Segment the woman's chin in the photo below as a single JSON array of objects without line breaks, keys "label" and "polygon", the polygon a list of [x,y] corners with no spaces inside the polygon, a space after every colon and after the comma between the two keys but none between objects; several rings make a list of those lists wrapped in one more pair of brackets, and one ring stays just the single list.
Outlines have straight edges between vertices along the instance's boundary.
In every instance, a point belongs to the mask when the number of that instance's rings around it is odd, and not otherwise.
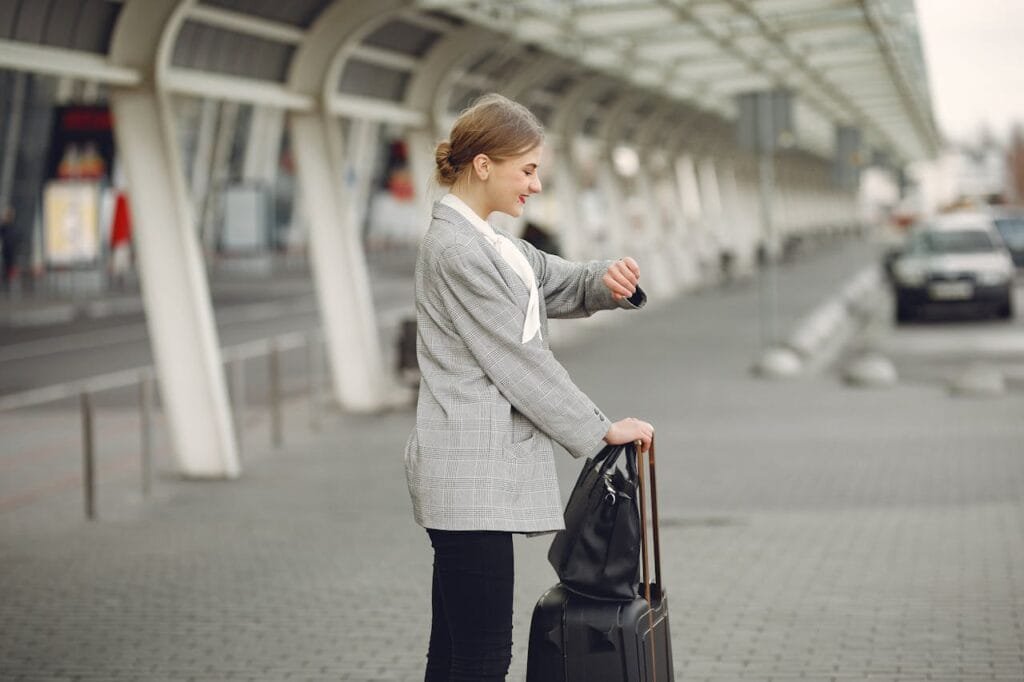
[{"label": "woman's chin", "polygon": [[521,204],[517,204],[509,208],[497,209],[497,211],[505,214],[515,218],[522,216],[524,212],[524,208]]}]

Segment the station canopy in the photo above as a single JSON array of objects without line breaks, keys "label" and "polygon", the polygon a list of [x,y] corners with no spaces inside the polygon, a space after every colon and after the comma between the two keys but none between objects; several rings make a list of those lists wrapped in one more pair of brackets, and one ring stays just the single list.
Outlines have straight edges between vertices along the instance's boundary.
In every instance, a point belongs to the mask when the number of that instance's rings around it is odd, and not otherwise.
[{"label": "station canopy", "polygon": [[[893,165],[934,155],[941,144],[932,113],[913,0],[387,0],[367,4],[345,0],[180,0],[167,36],[157,80],[168,91],[307,111],[320,106],[320,92],[330,113],[420,127],[430,114],[457,111],[470,95],[518,79],[532,85],[517,95],[545,119],[571,85],[585,79],[601,81],[607,87],[593,91],[587,116],[596,123],[581,130],[599,129],[603,108],[627,92],[677,108],[722,139],[737,117],[737,95],[752,91],[781,89],[791,92],[797,148],[828,159],[837,149],[837,128],[858,130],[862,147],[888,155]],[[0,67],[63,75],[129,87],[146,79],[142,72],[108,60],[108,48],[123,0],[6,0],[0,3]],[[322,18],[345,18],[340,10],[380,14],[341,47],[321,88],[298,87],[296,59],[315,35]],[[449,82],[441,112],[428,111],[408,93],[434,48],[447,37],[483,34],[485,44]],[[547,72],[525,81],[523,72]]]},{"label": "station canopy", "polygon": [[832,153],[836,125],[859,129],[867,146],[891,152],[902,161],[933,156],[941,142],[933,116],[913,0],[520,0],[426,0],[419,5],[448,11],[516,39],[640,86],[658,90],[675,99],[735,120],[738,93],[776,88],[793,92],[799,146],[818,153]]}]

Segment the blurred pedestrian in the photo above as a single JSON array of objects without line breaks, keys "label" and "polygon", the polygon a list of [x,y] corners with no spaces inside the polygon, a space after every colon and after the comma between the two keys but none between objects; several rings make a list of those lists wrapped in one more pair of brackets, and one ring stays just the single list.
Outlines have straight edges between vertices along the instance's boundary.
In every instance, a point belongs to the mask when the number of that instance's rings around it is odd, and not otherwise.
[{"label": "blurred pedestrian", "polygon": [[524,226],[521,238],[528,242],[537,249],[551,255],[561,256],[561,249],[556,238],[547,231],[535,223],[528,220]]},{"label": "blurred pedestrian", "polygon": [[434,552],[431,627],[425,681],[504,681],[512,657],[513,533],[545,534],[565,527],[553,455],[553,441],[577,458],[594,455],[605,445],[641,441],[645,451],[653,438],[653,426],[634,417],[613,422],[575,385],[549,349],[547,318],[584,317],[603,309],[642,307],[647,297],[638,284],[640,269],[632,258],[576,264],[548,254],[486,223],[492,211],[520,217],[529,198],[542,190],[539,173],[543,138],[542,124],[524,106],[495,94],[484,96],[457,118],[449,137],[435,149],[437,181],[451,191],[433,205],[431,225],[420,243],[415,278],[420,384],[415,428],[405,449],[406,472],[416,521],[427,530]]},{"label": "blurred pedestrian", "polygon": [[115,207],[111,223],[110,238],[110,261],[109,268],[112,281],[118,286],[123,287],[128,273],[131,267],[131,252],[132,226],[130,208],[127,196],[124,191],[119,191],[116,196]]}]

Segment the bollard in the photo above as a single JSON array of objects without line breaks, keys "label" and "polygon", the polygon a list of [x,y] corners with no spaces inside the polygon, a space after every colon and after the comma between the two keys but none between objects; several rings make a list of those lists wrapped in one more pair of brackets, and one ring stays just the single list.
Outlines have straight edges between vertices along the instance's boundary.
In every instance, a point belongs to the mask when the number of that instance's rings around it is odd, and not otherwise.
[{"label": "bollard", "polygon": [[269,403],[271,427],[271,440],[274,448],[280,448],[283,442],[282,427],[280,372],[280,353],[277,338],[271,341],[268,357],[269,391]]},{"label": "bollard", "polygon": [[95,469],[93,415],[91,401],[88,392],[82,391],[80,398],[82,425],[83,449],[83,474],[85,509],[87,519],[94,520],[96,516],[95,503]]},{"label": "bollard", "polygon": [[231,375],[234,421],[239,459],[244,455],[244,428],[246,405],[245,393],[246,389],[244,357],[236,357],[231,362]]},{"label": "bollard", "polygon": [[319,345],[316,334],[311,332],[307,336],[307,385],[309,396],[309,424],[312,431],[320,431],[320,410],[319,381],[320,360]]},{"label": "bollard", "polygon": [[143,370],[140,374],[140,411],[141,433],[141,463],[142,491],[144,496],[148,496],[151,492],[152,470],[152,414],[153,392],[153,380],[148,370]]}]

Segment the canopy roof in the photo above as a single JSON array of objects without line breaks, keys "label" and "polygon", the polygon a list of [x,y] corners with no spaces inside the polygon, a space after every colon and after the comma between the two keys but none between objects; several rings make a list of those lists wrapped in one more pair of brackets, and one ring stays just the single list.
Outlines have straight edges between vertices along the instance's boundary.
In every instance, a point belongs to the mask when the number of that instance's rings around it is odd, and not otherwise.
[{"label": "canopy roof", "polygon": [[[510,88],[545,119],[571,87],[589,79],[602,82],[587,99],[583,133],[595,132],[623,93],[636,97],[635,105],[618,103],[620,132],[681,116],[717,139],[729,136],[739,93],[777,87],[793,92],[797,147],[827,158],[835,152],[837,125],[860,129],[866,147],[889,154],[896,163],[934,155],[939,146],[912,0],[380,0],[373,3],[333,0],[162,0],[175,5],[157,66],[158,81],[170,91],[308,110],[325,102],[328,111],[416,126],[458,110],[475,92]],[[0,3],[0,66],[97,80],[114,85],[132,85],[146,78],[144,71],[107,58],[121,0],[10,0]],[[467,32],[484,36],[466,50],[466,58],[446,81],[438,111],[425,111],[409,95],[416,77],[445,38],[465,40]],[[300,87],[299,56],[325,43],[323,23],[339,27],[355,13],[362,23],[339,41],[317,88]]]},{"label": "canopy roof", "polygon": [[518,0],[422,0],[420,6],[440,8],[531,45],[643,87],[660,90],[670,96],[734,120],[738,92],[782,87],[795,93],[799,145],[818,151],[832,148],[835,125],[858,127],[871,147],[890,150],[905,160],[934,155],[940,142],[931,109],[928,85],[912,0]]}]

